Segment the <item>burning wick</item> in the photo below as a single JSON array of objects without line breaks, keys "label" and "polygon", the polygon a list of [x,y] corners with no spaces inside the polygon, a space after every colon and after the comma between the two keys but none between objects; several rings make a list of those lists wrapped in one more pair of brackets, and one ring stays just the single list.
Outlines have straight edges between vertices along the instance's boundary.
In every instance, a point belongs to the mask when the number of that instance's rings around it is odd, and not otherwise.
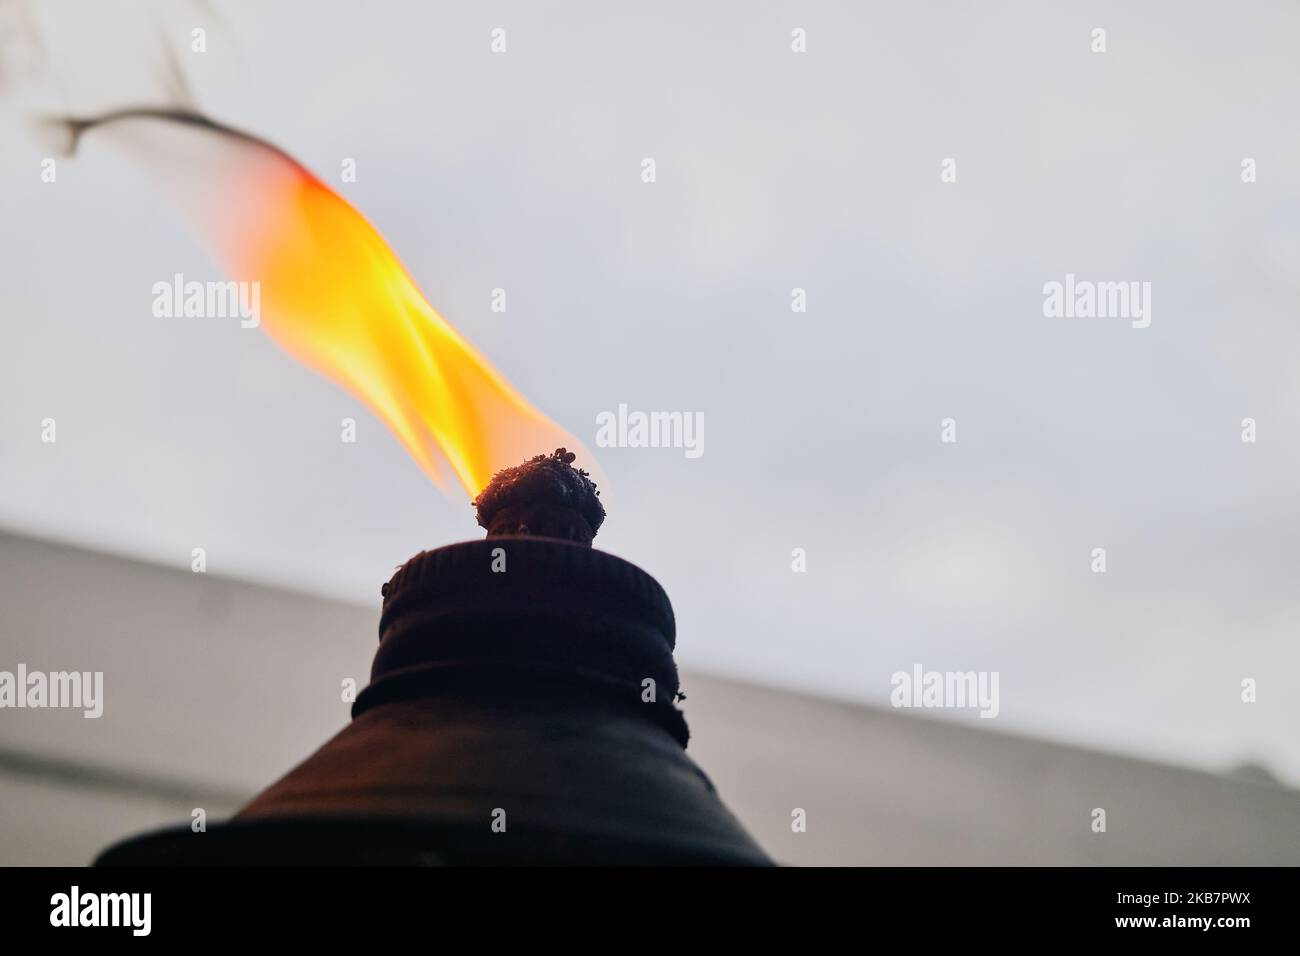
[{"label": "burning wick", "polygon": [[476,507],[478,524],[487,530],[487,536],[522,535],[564,539],[590,546],[606,515],[595,484],[586,471],[571,466],[577,455],[561,447],[550,455],[538,455],[520,465],[503,469],[496,474],[473,503]]}]

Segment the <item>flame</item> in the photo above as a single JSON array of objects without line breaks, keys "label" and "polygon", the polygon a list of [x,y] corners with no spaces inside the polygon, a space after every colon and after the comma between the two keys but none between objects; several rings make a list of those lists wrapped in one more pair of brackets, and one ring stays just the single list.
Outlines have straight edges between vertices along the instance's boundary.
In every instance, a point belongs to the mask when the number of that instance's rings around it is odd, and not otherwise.
[{"label": "flame", "polygon": [[260,283],[260,325],[291,355],[352,393],[379,415],[431,479],[445,489],[445,464],[472,498],[484,488],[496,471],[562,445],[578,453],[579,463],[604,479],[579,441],[536,409],[430,305],[383,236],[351,205],[284,152],[263,141],[193,114],[134,111],[71,124],[75,139],[92,127],[109,125],[135,134],[135,143],[158,170],[232,279]]}]

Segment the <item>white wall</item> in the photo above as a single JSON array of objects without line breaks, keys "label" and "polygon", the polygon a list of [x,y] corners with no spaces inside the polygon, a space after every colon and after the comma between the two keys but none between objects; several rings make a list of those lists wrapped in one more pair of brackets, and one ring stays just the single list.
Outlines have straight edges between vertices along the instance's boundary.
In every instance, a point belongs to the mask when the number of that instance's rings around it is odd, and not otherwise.
[{"label": "white wall", "polygon": [[[93,721],[74,711],[0,709],[0,864],[82,864],[115,838],[155,826],[188,821],[192,807],[203,807],[217,820],[313,750],[349,718],[339,683],[348,676],[364,685],[376,642],[377,608],[364,608],[189,572],[187,554],[167,569],[0,532],[0,669],[105,671],[105,714]],[[781,861],[803,864],[1169,864],[1300,863],[1300,794],[1267,781],[1220,777],[991,732],[977,727],[840,703],[686,673],[684,706],[693,734],[690,751],[761,843]],[[1093,807],[1107,810],[1107,833],[1094,835],[1089,826]],[[807,810],[808,832],[791,833],[791,810]]]}]

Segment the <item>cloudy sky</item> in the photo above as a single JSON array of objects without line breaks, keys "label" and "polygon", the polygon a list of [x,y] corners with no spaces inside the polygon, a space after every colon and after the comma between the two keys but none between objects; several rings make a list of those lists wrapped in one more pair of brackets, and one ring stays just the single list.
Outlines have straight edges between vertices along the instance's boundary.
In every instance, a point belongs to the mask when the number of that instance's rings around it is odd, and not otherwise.
[{"label": "cloudy sky", "polygon": [[[1300,597],[1300,315],[1299,62],[1293,53],[1300,8],[1281,4],[1096,3],[654,4],[238,3],[151,11],[138,4],[104,22],[43,16],[70,109],[187,90],[200,109],[280,144],[350,200],[386,235],[432,303],[550,416],[594,447],[597,414],[619,407],[704,413],[704,455],[688,459],[680,449],[602,449],[612,512],[596,543],[639,564],[665,584],[679,616],[679,661],[690,668],[882,704],[897,669],[1000,671],[1001,713],[991,726],[1218,769],[1255,760],[1300,783]],[[220,279],[213,261],[157,188],[157,172],[93,142],[42,183],[41,160],[53,154],[12,100],[0,124],[0,383],[0,524],[188,568],[192,547],[206,548],[210,571],[376,604],[379,585],[413,552],[478,535],[467,499],[439,491],[361,403],[235,322],[154,318],[151,286],[174,275]],[[1044,318],[1042,285],[1065,278],[1152,283],[1150,328],[1119,318]],[[182,72],[168,76],[164,59],[122,53],[163,42]],[[360,422],[356,444],[339,441],[341,418]],[[1241,703],[1242,679],[1258,680],[1258,703]],[[57,444],[41,442],[42,419],[57,420]],[[194,26],[207,29],[207,52],[189,49]],[[791,572],[791,549],[806,549],[807,573]],[[339,181],[343,158],[356,159],[357,182]],[[956,420],[957,443],[940,442],[942,419]],[[508,290],[508,312],[490,310],[495,287]],[[807,312],[791,311],[791,289],[807,290]],[[793,29],[807,30],[807,53],[791,52]],[[506,29],[507,52],[490,52],[495,27]],[[1096,547],[1107,549],[1107,573],[1090,570]],[[655,159],[657,182],[642,182],[642,159]],[[941,182],[943,159],[955,159],[957,182]],[[1242,182],[1242,159],[1255,159],[1257,182]],[[1257,421],[1258,441],[1241,441],[1245,417]],[[1106,30],[1106,52],[1091,52],[1096,27]],[[8,58],[7,89],[23,86]]]}]

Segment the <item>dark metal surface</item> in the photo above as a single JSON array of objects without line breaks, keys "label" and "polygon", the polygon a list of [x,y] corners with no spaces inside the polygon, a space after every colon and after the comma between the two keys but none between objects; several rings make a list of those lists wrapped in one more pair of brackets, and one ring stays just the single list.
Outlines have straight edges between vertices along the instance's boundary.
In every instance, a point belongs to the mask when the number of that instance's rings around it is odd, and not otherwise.
[{"label": "dark metal surface", "polygon": [[99,858],[100,865],[152,863],[602,863],[767,864],[769,860],[724,806],[707,778],[685,753],[686,725],[673,701],[677,691],[672,610],[659,584],[632,564],[582,545],[540,538],[493,537],[416,555],[386,585],[380,644],[368,688],[357,698],[352,724],[253,801],[230,822],[197,834],[182,827],[118,844]]}]

